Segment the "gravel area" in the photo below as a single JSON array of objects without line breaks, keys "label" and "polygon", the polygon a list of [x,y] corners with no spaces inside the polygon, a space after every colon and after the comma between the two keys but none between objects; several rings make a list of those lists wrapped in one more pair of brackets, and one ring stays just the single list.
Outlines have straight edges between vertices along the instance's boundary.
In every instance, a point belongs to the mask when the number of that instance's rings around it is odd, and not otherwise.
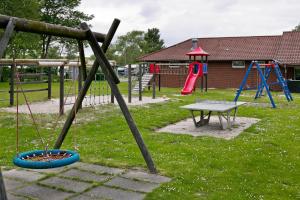
[{"label": "gravel area", "polygon": [[[32,103],[31,102],[30,107],[33,113],[38,114],[36,113],[43,114],[54,114],[59,112],[59,99],[54,99],[46,101]],[[138,97],[132,97],[132,99],[131,103],[128,103],[128,98],[124,96],[123,98],[128,106],[141,105],[152,103],[158,103],[166,101],[168,101],[168,98],[160,98],[158,97],[154,99],[151,98],[153,97],[142,97],[142,101],[139,101]],[[107,96],[95,96],[85,98],[83,102],[83,107],[88,107],[107,104],[110,102],[110,95],[105,95]],[[75,101],[75,97],[69,97],[66,102],[65,108],[64,106],[65,111],[71,110],[72,106]],[[27,106],[25,105],[20,105],[19,108],[19,113],[29,114],[29,110]],[[11,112],[15,113],[16,111],[16,107],[9,107],[5,108],[1,108],[0,111],[9,112]],[[115,104],[117,104],[117,102],[115,99]]]}]

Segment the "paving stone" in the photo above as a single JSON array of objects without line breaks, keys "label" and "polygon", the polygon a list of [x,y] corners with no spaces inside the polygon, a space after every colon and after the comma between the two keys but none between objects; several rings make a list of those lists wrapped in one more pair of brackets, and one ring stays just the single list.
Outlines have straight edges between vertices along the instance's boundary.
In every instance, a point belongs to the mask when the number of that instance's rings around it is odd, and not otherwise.
[{"label": "paving stone", "polygon": [[82,192],[88,188],[92,186],[92,184],[79,181],[72,180],[63,178],[56,177],[52,177],[47,179],[46,179],[40,182],[40,184],[42,184],[48,186],[65,189],[65,190],[77,192]]},{"label": "paving stone", "polygon": [[22,195],[27,197],[35,199],[50,200],[63,200],[68,197],[69,197],[74,194],[57,190],[50,188],[45,187],[37,185],[30,185],[16,190],[12,193],[19,195]]},{"label": "paving stone", "polygon": [[16,196],[12,194],[8,193],[7,194],[7,199],[10,200],[27,200],[28,198]]},{"label": "paving stone", "polygon": [[88,192],[83,194],[84,195],[88,196],[90,199],[93,198],[101,198],[115,200],[142,200],[145,196],[146,195],[138,192],[127,191],[119,189],[102,186],[100,186],[93,189]]},{"label": "paving stone", "polygon": [[37,172],[32,171],[12,169],[12,170],[7,171],[3,172],[3,176],[6,178],[18,179],[21,180],[29,182],[37,181],[38,180],[45,177],[45,175]]},{"label": "paving stone", "polygon": [[126,170],[116,168],[103,166],[99,165],[85,163],[79,162],[72,165],[73,166],[86,171],[91,171],[95,173],[106,174],[117,175],[122,173]]},{"label": "paving stone", "polygon": [[107,198],[95,197],[93,197],[81,194],[81,195],[70,198],[70,200],[107,200]]},{"label": "paving stone", "polygon": [[6,191],[8,191],[13,190],[22,186],[26,183],[22,182],[11,179],[4,178],[4,182]]},{"label": "paving stone", "polygon": [[137,181],[125,178],[120,177],[116,177],[111,180],[103,184],[109,186],[113,186],[125,189],[127,189],[140,192],[150,192],[154,189],[160,186],[158,185],[160,184],[147,182],[141,181]]},{"label": "paving stone", "polygon": [[126,173],[121,175],[122,176],[126,178],[135,179],[139,180],[144,181],[155,183],[163,183],[171,181],[171,179],[167,177],[159,175],[154,174],[150,174],[145,172],[133,170],[131,170]]},{"label": "paving stone", "polygon": [[57,174],[62,172],[70,168],[71,167],[66,166],[66,167],[53,168],[47,169],[31,169],[27,171],[33,171],[42,173],[51,174]]},{"label": "paving stone", "polygon": [[79,170],[77,169],[71,169],[67,171],[59,175],[59,176],[71,178],[76,178],[84,181],[99,182],[103,182],[112,177],[108,175],[99,175],[91,172]]}]

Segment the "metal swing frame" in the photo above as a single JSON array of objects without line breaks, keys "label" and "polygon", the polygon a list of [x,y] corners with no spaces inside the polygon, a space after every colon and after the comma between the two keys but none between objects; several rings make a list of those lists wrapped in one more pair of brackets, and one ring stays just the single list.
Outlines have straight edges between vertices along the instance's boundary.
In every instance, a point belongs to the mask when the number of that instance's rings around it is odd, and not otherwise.
[{"label": "metal swing frame", "polygon": [[[0,42],[0,58],[2,58],[9,41],[12,37],[14,31],[28,32],[69,38],[78,40],[81,65],[85,66],[84,52],[82,42],[87,40],[92,49],[96,58],[91,69],[89,74],[86,73],[86,69],[84,67],[84,84],[78,95],[77,99],[72,109],[67,118],[59,136],[55,144],[54,149],[59,149],[61,146],[71,126],[76,114],[77,113],[99,67],[99,64],[107,79],[109,85],[118,103],[135,140],[143,156],[148,168],[151,173],[157,173],[156,168],[149,152],[135,123],[122,96],[117,85],[120,82],[108,60],[104,54],[107,50],[118,27],[120,20],[116,19],[115,18],[107,34],[92,32],[86,23],[81,23],[81,29],[77,29],[63,26],[36,21],[13,17],[2,15],[0,15],[0,28],[5,30]],[[4,185],[2,178],[1,169],[0,172],[0,200],[6,200]],[[102,43],[101,48],[98,42]]]}]

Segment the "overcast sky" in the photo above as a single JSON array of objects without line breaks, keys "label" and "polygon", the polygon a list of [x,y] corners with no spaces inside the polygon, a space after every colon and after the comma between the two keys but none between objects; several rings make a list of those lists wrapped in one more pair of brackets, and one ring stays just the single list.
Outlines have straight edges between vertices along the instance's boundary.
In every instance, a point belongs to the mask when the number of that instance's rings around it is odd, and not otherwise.
[{"label": "overcast sky", "polygon": [[147,29],[155,27],[159,29],[161,34],[161,38],[165,40],[166,47],[193,37],[239,36],[258,35],[275,35],[282,34],[283,31],[289,31],[300,23],[300,0],[83,0],[79,9],[88,14],[93,14],[95,17],[91,22],[94,31],[99,32],[106,33],[110,26],[114,18],[120,19],[121,23],[118,29],[115,37],[126,33],[133,30],[140,30],[147,31]]}]

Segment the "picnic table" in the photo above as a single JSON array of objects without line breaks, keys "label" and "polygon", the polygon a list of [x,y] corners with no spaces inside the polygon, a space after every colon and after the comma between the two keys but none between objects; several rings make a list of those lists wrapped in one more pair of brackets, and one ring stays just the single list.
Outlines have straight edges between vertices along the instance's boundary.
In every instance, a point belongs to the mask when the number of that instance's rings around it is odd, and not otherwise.
[{"label": "picnic table", "polygon": [[[246,102],[237,102],[223,101],[219,101],[203,100],[192,104],[186,105],[181,107],[181,108],[190,110],[192,115],[193,121],[196,127],[207,125],[209,122],[212,112],[216,112],[218,116],[220,123],[221,129],[231,128],[235,121],[238,107],[244,104],[246,104]],[[200,119],[198,122],[196,119],[195,111],[196,112],[199,111],[200,113]],[[223,121],[223,119],[225,119],[227,123],[226,124],[228,125],[224,126]],[[233,110],[233,118],[231,122],[231,114]]]}]

